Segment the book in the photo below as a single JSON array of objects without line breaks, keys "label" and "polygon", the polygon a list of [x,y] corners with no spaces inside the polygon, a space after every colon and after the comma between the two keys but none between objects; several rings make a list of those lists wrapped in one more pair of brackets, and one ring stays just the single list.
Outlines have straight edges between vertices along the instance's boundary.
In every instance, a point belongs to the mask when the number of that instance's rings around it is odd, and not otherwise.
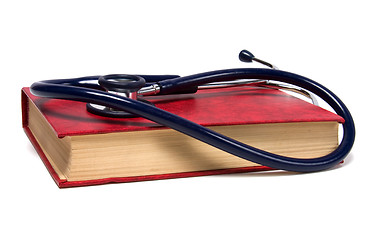
[{"label": "book", "polygon": [[[53,178],[59,187],[70,187],[122,182],[127,182],[223,174],[271,170],[273,169],[234,156],[183,134],[140,117],[132,118],[112,118],[95,115],[86,111],[86,103],[73,101],[37,97],[31,94],[29,88],[22,88],[22,121],[24,130]],[[194,94],[185,94],[147,97],[157,107],[185,118],[255,147],[274,153],[292,157],[309,158],[323,156],[333,151],[338,145],[338,126],[344,121],[340,116],[276,89],[256,88],[242,86],[230,88],[200,90]]]}]

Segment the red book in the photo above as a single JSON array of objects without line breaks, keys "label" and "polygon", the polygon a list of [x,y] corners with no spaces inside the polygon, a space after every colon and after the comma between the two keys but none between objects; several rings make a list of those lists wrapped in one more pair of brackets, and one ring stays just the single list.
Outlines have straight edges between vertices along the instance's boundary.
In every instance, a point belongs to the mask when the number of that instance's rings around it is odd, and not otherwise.
[{"label": "red book", "polygon": [[[228,154],[177,132],[143,118],[110,118],[95,115],[86,111],[86,103],[37,97],[31,94],[29,88],[22,88],[22,99],[23,128],[55,181],[59,187],[68,187],[120,182],[127,182],[232,173],[258,171],[271,169]],[[265,150],[289,156],[312,157],[331,152],[337,145],[337,134],[338,124],[343,122],[342,118],[335,114],[278,90],[244,87],[200,90],[194,94],[189,94],[147,97],[157,107],[221,132],[261,148]],[[316,147],[310,147],[312,142],[316,142]]]}]

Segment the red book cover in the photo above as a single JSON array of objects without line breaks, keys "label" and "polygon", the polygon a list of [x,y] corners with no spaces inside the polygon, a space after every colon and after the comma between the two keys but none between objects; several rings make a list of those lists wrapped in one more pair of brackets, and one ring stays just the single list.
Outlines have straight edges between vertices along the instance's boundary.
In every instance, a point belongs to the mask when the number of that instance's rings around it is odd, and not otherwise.
[{"label": "red book cover", "polygon": [[[236,87],[232,88],[199,90],[196,94],[188,94],[148,97],[148,100],[154,103],[156,107],[175,114],[204,126],[214,126],[271,123],[336,121],[342,123],[343,119],[335,114],[278,90],[244,87]],[[110,118],[95,115],[86,111],[86,103],[73,101],[43,98],[37,97],[31,94],[29,88],[22,88],[22,97],[23,128],[55,181],[59,187],[68,187],[120,182],[126,182],[196,176],[268,170],[271,168],[263,166],[249,167],[203,171],[130,177],[121,177],[81,181],[69,181],[59,178],[30,130],[28,126],[28,99],[33,102],[46,119],[58,137],[92,134],[160,129],[165,127],[143,118]]]}]

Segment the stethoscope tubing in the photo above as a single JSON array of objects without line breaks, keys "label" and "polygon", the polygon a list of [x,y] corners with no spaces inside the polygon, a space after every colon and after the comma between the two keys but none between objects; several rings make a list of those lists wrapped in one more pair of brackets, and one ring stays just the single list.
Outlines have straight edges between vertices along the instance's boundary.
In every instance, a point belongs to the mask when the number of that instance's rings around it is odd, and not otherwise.
[{"label": "stethoscope tubing", "polygon": [[340,163],[349,153],[353,145],[355,137],[355,127],[352,116],[343,102],[333,93],[325,87],[318,83],[305,77],[296,74],[274,69],[254,68],[242,68],[238,69],[232,69],[220,70],[183,77],[177,77],[173,74],[171,79],[157,81],[161,89],[160,94],[169,94],[189,88],[213,82],[224,81],[228,81],[238,79],[257,79],[274,80],[295,85],[303,88],[317,95],[329,104],[334,110],[339,115],[346,121],[343,124],[343,138],[339,146],[331,153],[322,157],[307,159],[293,158],[274,154],[253,147],[228,137],[195,123],[171,113],[139,101],[134,100],[114,94],[99,90],[96,84],[80,84],[80,81],[87,80],[93,80],[96,76],[84,78],[52,80],[43,81],[32,84],[31,91],[34,95],[51,98],[63,99],[86,102],[102,105],[121,110],[126,111],[173,129],[234,155],[256,163],[276,169],[300,172],[312,172],[328,169]]}]

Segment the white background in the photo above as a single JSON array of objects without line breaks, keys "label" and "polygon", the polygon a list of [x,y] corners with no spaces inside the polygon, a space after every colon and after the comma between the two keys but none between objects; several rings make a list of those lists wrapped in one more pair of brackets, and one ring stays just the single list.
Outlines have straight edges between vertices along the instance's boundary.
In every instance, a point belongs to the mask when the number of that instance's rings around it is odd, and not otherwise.
[{"label": "white background", "polygon": [[[376,239],[377,196],[376,192],[377,168],[375,151],[376,121],[376,16],[373,1],[194,1],[92,1],[9,1],[0,2],[0,19],[1,127],[0,220],[0,239],[7,239],[251,239]],[[172,74],[184,75],[203,71],[248,66],[237,61],[238,52],[246,47],[258,57],[276,64],[279,68],[309,77],[332,89],[348,106],[354,117],[357,129],[356,143],[344,166],[331,170],[312,174],[272,173],[255,173],[167,180],[64,189],[58,189],[21,128],[20,88],[39,80],[117,73]]]}]

